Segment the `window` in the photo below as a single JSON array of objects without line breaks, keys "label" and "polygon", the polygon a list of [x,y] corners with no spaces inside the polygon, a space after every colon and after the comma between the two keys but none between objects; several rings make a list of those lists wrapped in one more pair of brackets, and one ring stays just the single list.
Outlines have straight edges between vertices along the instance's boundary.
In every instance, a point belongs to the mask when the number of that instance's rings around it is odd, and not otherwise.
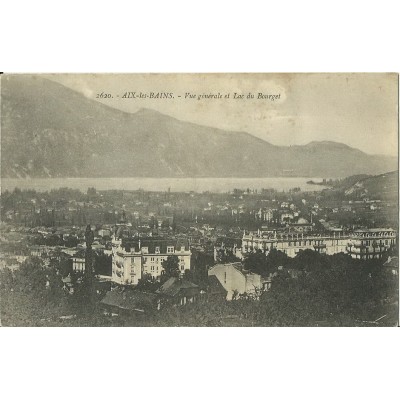
[{"label": "window", "polygon": [[148,252],[148,247],[142,247],[142,252],[143,254],[147,254]]},{"label": "window", "polygon": [[173,253],[174,251],[174,247],[172,246],[168,246],[167,249],[167,253]]},{"label": "window", "polygon": [[151,262],[154,262],[154,257],[151,257]]},{"label": "window", "polygon": [[158,254],[160,253],[160,247],[155,247],[155,253]]},{"label": "window", "polygon": [[181,269],[183,272],[184,268],[184,265],[181,265]]},{"label": "window", "polygon": [[224,283],[228,282],[227,281],[227,272],[225,272],[224,275]]},{"label": "window", "polygon": [[184,252],[185,250],[185,246],[181,246],[181,252]]}]

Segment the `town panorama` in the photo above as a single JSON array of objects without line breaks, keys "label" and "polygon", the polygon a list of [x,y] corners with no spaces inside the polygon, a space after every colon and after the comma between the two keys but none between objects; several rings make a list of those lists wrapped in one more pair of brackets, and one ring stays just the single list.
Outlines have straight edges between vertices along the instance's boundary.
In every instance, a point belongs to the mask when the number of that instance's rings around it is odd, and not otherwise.
[{"label": "town panorama", "polygon": [[[336,140],[311,141],[304,145],[274,145],[242,132],[231,132],[187,122],[146,107],[131,113],[84,96],[69,84],[38,76],[5,75],[2,79],[2,123],[0,259],[1,322],[3,326],[373,326],[398,326],[398,183],[397,156],[372,155]],[[168,87],[168,96],[150,100],[178,101],[179,93]],[[275,96],[279,102],[282,94],[277,89],[264,96]]]}]

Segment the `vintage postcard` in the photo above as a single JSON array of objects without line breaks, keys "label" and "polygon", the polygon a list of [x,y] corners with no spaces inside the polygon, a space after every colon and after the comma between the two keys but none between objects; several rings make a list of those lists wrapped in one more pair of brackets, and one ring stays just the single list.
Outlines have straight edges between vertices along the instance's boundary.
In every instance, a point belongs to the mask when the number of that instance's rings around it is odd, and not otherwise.
[{"label": "vintage postcard", "polygon": [[146,326],[150,327],[169,326],[398,326],[399,314],[398,291],[398,74],[321,74],[1,74],[1,142],[0,317],[2,326]]}]

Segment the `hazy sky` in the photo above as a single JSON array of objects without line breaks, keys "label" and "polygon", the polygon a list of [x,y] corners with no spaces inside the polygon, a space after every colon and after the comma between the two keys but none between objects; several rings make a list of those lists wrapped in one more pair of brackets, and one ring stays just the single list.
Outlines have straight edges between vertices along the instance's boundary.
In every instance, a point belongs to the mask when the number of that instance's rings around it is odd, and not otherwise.
[{"label": "hazy sky", "polygon": [[[87,97],[96,100],[96,94],[102,92],[111,94],[114,98],[97,100],[110,106],[129,112],[135,112],[141,108],[150,108],[183,120],[234,131],[245,131],[277,145],[289,145],[304,144],[316,140],[328,140],[341,142],[360,149],[371,154],[397,155],[398,103],[398,76],[394,74],[180,74],[79,74],[45,76],[82,93]],[[174,99],[122,99],[126,91],[148,93],[169,92],[173,93]],[[196,99],[199,94],[219,94],[223,95],[230,93],[229,99]],[[259,93],[281,96],[276,100],[257,99]],[[233,99],[234,92],[244,95],[245,99]],[[184,98],[186,93],[196,95],[195,99]],[[254,94],[254,99],[246,99],[249,92]]]}]

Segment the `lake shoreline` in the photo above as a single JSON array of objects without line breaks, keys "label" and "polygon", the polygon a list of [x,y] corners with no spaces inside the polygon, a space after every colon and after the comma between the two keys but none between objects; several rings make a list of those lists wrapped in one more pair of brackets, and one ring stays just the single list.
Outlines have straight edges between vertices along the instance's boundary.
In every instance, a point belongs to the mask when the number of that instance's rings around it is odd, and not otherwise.
[{"label": "lake shoreline", "polygon": [[[100,191],[107,190],[120,190],[133,191],[142,189],[148,191],[195,192],[206,192],[225,193],[233,191],[234,189],[256,191],[260,191],[263,189],[269,189],[286,192],[292,189],[298,188],[305,192],[320,191],[326,187],[319,185],[311,185],[306,182],[310,181],[310,177],[293,177],[245,178],[240,177],[228,178],[142,178],[36,178],[32,179],[5,178],[1,179],[1,191],[11,191],[17,188],[24,190],[48,191],[53,189],[66,188],[77,189],[86,192],[89,187],[93,187]],[[317,177],[313,177],[312,180],[322,180],[322,178]]]}]

